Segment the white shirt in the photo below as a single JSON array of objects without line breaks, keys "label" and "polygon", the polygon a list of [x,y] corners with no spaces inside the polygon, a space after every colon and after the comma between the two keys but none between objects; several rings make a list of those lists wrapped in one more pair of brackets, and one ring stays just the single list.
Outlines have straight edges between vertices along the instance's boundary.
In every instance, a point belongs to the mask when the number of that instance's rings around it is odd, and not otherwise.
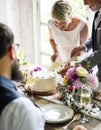
[{"label": "white shirt", "polygon": [[21,98],[18,98],[12,101],[8,104],[6,106],[3,110],[0,116],[0,130],[44,130],[44,126],[45,122],[43,114],[40,109],[33,105],[33,104],[28,98],[24,97],[19,97]]}]

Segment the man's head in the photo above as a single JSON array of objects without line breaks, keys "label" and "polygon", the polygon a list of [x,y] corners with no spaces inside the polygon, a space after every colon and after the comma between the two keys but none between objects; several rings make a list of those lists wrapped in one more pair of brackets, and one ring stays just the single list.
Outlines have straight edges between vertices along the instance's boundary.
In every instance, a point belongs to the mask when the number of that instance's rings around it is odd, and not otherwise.
[{"label": "man's head", "polygon": [[16,59],[14,45],[14,37],[13,33],[9,27],[8,26],[1,23],[0,24],[0,75],[3,76],[7,77],[8,78],[14,80],[18,80],[16,81],[21,80],[22,80],[22,74],[19,70],[19,66]]},{"label": "man's head", "polygon": [[101,7],[101,0],[82,0],[84,1],[84,5],[88,5],[89,7],[92,11],[96,11],[100,9]]},{"label": "man's head", "polygon": [[6,55],[11,46],[13,45],[14,41],[14,36],[11,30],[9,29],[11,28],[9,28],[5,25],[1,23],[0,24],[0,58],[1,60],[3,56]]}]

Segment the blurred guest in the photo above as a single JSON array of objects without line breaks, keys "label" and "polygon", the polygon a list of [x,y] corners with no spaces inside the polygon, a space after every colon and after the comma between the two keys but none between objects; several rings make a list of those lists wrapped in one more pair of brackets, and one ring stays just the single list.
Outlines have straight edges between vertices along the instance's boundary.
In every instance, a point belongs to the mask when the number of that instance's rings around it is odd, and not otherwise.
[{"label": "blurred guest", "polygon": [[22,73],[20,72],[18,64],[16,58],[14,44],[14,37],[13,33],[9,27],[1,23],[0,24],[0,130],[44,130],[44,123],[45,123],[44,119],[43,114],[39,108],[35,105],[27,98],[26,97],[21,95],[17,90],[16,86],[12,81],[12,80],[19,81],[23,79]]}]

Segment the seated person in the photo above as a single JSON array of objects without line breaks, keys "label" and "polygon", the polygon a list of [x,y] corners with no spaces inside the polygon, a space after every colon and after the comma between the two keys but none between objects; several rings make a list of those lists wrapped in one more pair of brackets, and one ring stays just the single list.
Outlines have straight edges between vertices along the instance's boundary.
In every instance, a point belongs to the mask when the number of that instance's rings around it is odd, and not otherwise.
[{"label": "seated person", "polygon": [[22,94],[18,92],[16,86],[12,81],[12,80],[19,81],[23,79],[22,74],[19,69],[19,66],[17,62],[15,50],[14,45],[14,37],[13,33],[9,27],[1,23],[0,24],[0,130],[44,130],[44,126],[45,122],[43,114],[40,109],[27,98],[26,97],[21,95]]}]

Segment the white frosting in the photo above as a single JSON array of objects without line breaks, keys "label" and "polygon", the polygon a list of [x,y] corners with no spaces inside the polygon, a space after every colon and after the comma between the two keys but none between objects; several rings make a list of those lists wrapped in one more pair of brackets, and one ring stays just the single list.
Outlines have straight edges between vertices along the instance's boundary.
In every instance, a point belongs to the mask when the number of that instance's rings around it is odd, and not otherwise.
[{"label": "white frosting", "polygon": [[35,67],[31,69],[29,73],[30,73],[31,79],[32,80],[30,85],[29,83],[30,90],[31,89],[35,91],[43,92],[50,91],[54,90],[57,84],[56,81],[56,76],[55,72],[50,71],[46,68],[40,67]]},{"label": "white frosting", "polygon": [[43,68],[38,69],[40,70],[34,71],[34,68],[32,71],[32,76],[40,79],[42,78],[46,79],[47,78],[51,78],[55,76],[55,73],[51,71],[47,70],[49,69]]}]

